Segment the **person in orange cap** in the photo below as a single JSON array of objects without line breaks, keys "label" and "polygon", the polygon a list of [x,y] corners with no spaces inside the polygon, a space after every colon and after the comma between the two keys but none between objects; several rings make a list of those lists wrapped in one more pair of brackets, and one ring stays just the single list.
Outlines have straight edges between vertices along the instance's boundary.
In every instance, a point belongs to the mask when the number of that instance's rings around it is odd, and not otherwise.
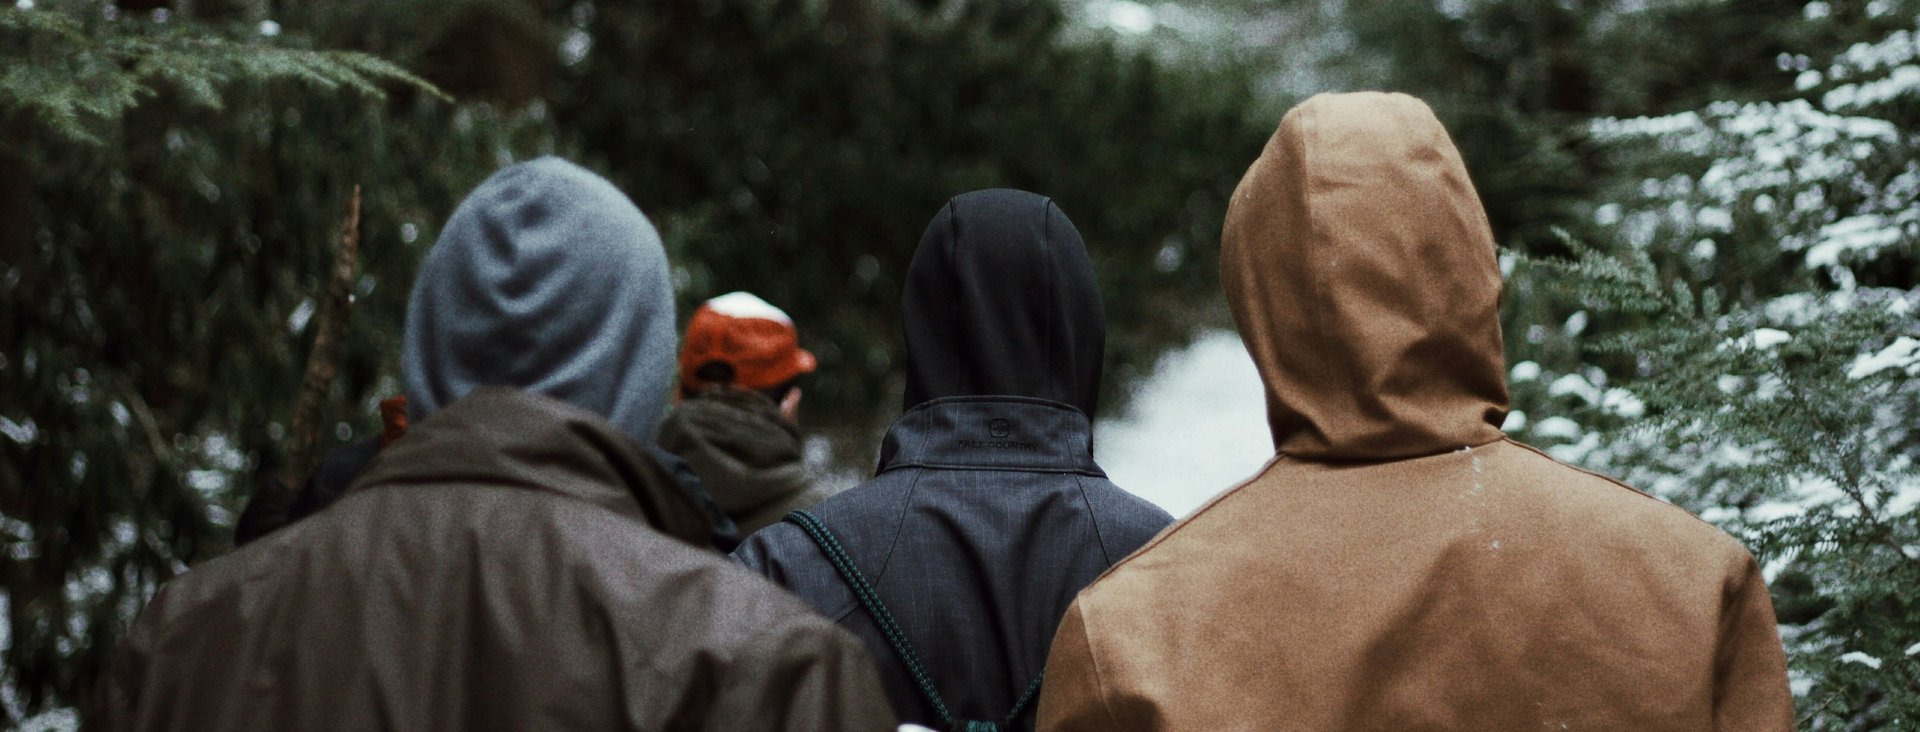
[{"label": "person in orange cap", "polygon": [[742,537],[781,519],[786,513],[815,504],[827,496],[805,463],[797,417],[802,392],[796,380],[818,366],[813,354],[799,346],[794,322],[784,311],[747,292],[734,292],[711,299],[696,310],[687,327],[679,360],[680,402],[661,427],[660,446],[688,461],[718,505],[734,520]]}]

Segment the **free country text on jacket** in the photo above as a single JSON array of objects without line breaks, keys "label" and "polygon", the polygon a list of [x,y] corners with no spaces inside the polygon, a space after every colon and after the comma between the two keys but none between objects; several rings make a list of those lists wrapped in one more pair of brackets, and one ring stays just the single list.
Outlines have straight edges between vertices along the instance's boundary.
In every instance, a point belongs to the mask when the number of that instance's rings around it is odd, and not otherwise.
[{"label": "free country text on jacket", "polygon": [[413,424],[333,506],[169,581],[141,615],[108,663],[88,725],[107,730],[577,729],[582,730],[883,730],[893,723],[870,661],[857,641],[787,594],[705,548],[707,520],[646,447],[665,400],[675,340],[665,257],[651,224],[608,182],[564,161],[545,159],[504,169],[482,184],[455,212],[423,267],[409,306],[405,369]]},{"label": "free country text on jacket", "polygon": [[1567,466],[1502,435],[1507,393],[1497,306],[1501,282],[1488,223],[1454,145],[1426,105],[1409,96],[1370,94],[1316,96],[1289,112],[1234,194],[1223,232],[1222,277],[1239,330],[1265,381],[1270,427],[1278,456],[1259,473],[1174,526],[1080,594],[1055,640],[1039,713],[1043,730],[1781,730],[1794,725],[1784,659],[1766,587],[1752,556],[1729,536],[1683,511],[1606,478]]},{"label": "free country text on jacket", "polygon": [[[1040,672],[1059,617],[1079,589],[1171,521],[1165,512],[1111,484],[1092,459],[1091,426],[1104,349],[1104,316],[1088,255],[1074,226],[1049,199],[1026,192],[993,189],[955,197],[933,219],[913,259],[903,297],[908,379],[904,412],[884,439],[877,476],[811,509],[835,533],[898,621],[955,718],[1000,722]],[[811,606],[855,632],[874,653],[893,704],[905,721],[943,728],[944,722],[826,557],[797,525],[785,522],[750,535],[733,557],[793,591]],[[1031,729],[1031,703],[1013,728]]]}]

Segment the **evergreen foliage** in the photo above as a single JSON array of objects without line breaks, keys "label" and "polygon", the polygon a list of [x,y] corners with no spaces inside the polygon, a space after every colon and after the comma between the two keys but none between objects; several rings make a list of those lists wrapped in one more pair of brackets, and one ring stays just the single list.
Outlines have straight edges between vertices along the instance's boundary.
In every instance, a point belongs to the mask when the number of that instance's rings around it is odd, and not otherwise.
[{"label": "evergreen foliage", "polygon": [[1543,0],[1406,1],[1347,4],[1361,46],[1394,49],[1373,63],[1382,80],[1430,98],[1458,138],[1507,252],[1506,328],[1515,408],[1506,429],[1566,460],[1622,478],[1727,529],[1756,552],[1774,593],[1803,729],[1909,729],[1920,723],[1920,483],[1913,464],[1920,445],[1920,319],[1920,214],[1915,207],[1920,189],[1920,55],[1914,2],[1560,3]]},{"label": "evergreen foliage", "polygon": [[255,484],[274,474],[311,334],[311,317],[352,184],[366,186],[365,241],[345,359],[328,408],[324,444],[374,430],[371,400],[396,392],[391,361],[416,260],[457,198],[503,160],[553,149],[552,136],[537,120],[479,105],[447,106],[418,80],[367,55],[302,49],[296,34],[245,37],[221,24],[123,11],[111,18],[91,3],[0,12],[0,311],[0,573],[5,580],[0,727],[11,727],[40,710],[79,703],[113,642],[160,582],[229,548],[233,518]]},{"label": "evergreen foliage", "polygon": [[[1550,364],[1526,396],[1534,422],[1523,431],[1552,444],[1554,454],[1628,479],[1728,529],[1755,550],[1773,587],[1803,724],[1806,729],[1899,729],[1920,722],[1920,478],[1913,463],[1920,445],[1920,348],[1920,288],[1920,220],[1913,206],[1920,187],[1920,55],[1912,8],[1883,3],[1860,26],[1878,38],[1833,50],[1779,56],[1775,73],[1793,79],[1794,91],[1778,101],[1715,101],[1699,109],[1650,118],[1601,118],[1589,124],[1593,142],[1619,171],[1594,211],[1601,248],[1577,260],[1521,268],[1534,293],[1563,292],[1594,323],[1584,364]],[[1813,2],[1805,12],[1817,24],[1832,7]]]},{"label": "evergreen foliage", "polygon": [[343,89],[378,99],[389,84],[406,84],[446,98],[420,78],[380,58],[358,52],[320,51],[274,46],[260,33],[248,38],[196,24],[166,22],[166,16],[118,21],[116,9],[68,0],[63,6],[38,10],[0,9],[0,48],[8,49],[5,68],[0,73],[0,109],[36,116],[54,134],[76,141],[102,143],[100,131],[111,127],[131,109],[167,86],[186,103],[218,110],[224,107],[222,88],[235,81],[266,82],[298,79],[325,92]]}]

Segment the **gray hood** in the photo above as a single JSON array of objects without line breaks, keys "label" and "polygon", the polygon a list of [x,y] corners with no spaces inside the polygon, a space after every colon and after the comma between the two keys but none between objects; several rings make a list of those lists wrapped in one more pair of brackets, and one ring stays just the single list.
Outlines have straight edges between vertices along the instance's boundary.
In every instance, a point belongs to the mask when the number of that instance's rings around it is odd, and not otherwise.
[{"label": "gray hood", "polygon": [[482,385],[510,386],[555,398],[604,416],[623,433],[651,445],[667,399],[677,345],[671,287],[665,254],[657,231],[629,199],[605,179],[572,163],[550,157],[506,167],[483,182],[456,208],[418,274],[408,308],[403,358],[410,419],[416,423]]}]

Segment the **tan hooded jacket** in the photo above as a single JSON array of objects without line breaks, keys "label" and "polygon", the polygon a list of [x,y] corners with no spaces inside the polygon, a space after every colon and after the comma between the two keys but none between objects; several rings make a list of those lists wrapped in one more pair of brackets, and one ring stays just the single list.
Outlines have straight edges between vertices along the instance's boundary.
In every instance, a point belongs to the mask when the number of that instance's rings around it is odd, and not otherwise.
[{"label": "tan hooded jacket", "polygon": [[1497,304],[1501,284],[1489,226],[1454,145],[1427,107],[1411,96],[1370,94],[1319,95],[1291,111],[1236,190],[1225,225],[1221,272],[1238,327],[1265,380],[1276,457],[1262,472],[1169,529],[1080,594],[1054,639],[1039,713],[1042,730],[1788,730],[1794,723],[1784,659],[1767,590],[1751,555],[1727,535],[1679,509],[1610,480],[1559,463],[1501,433],[1507,400]]},{"label": "tan hooded jacket", "polygon": [[87,722],[89,729],[215,732],[330,730],[892,730],[894,718],[864,645],[792,596],[692,541],[705,541],[706,524],[660,466],[602,417],[559,401],[499,387],[481,387],[420,423],[379,457],[345,497],[325,510],[173,579],[147,607],[111,658]]}]

